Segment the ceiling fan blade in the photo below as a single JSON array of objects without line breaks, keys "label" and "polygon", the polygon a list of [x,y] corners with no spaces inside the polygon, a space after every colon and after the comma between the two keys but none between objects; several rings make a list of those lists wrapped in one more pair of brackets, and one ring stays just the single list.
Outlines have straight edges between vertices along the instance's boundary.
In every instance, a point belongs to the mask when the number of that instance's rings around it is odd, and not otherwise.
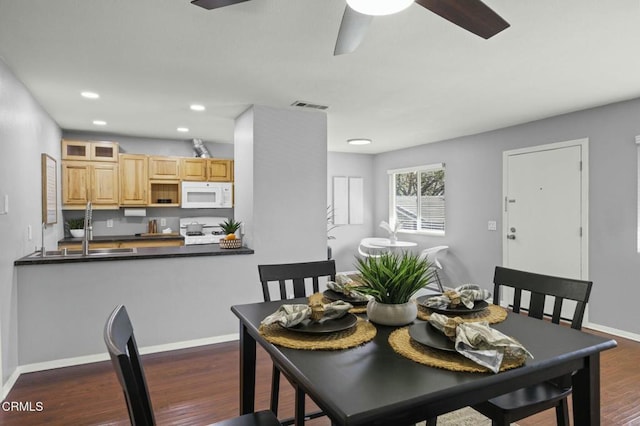
[{"label": "ceiling fan blade", "polygon": [[353,52],[359,45],[363,39],[372,20],[373,16],[359,13],[352,9],[347,5],[345,9],[339,31],[334,51],[334,56]]},{"label": "ceiling fan blade", "polygon": [[436,14],[465,29],[483,38],[487,39],[502,31],[511,25],[481,1],[477,0],[452,1],[450,0],[415,0],[415,2]]},{"label": "ceiling fan blade", "polygon": [[192,0],[191,3],[209,10],[236,4],[249,0]]}]

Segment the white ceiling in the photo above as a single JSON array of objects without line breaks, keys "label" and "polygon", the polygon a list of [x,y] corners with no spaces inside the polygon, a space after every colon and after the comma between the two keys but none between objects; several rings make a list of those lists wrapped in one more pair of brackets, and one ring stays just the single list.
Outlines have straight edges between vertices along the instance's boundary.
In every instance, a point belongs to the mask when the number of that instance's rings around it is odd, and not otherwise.
[{"label": "white ceiling", "polygon": [[[398,15],[375,18],[362,45],[353,54],[333,57],[333,48],[346,2],[342,0],[254,0],[210,11],[192,5],[186,0],[0,0],[0,55],[62,128],[182,140],[197,138],[207,141],[232,143],[234,118],[252,103],[286,108],[296,100],[328,105],[328,144],[331,151],[375,153],[481,132],[640,96],[640,5],[638,0],[486,0],[487,4],[510,23],[511,27],[487,41],[459,28],[415,4]],[[374,139],[370,146],[352,148],[345,140],[358,137]],[[84,89],[101,93],[100,100],[86,100],[79,95]],[[188,110],[191,103],[202,103],[208,110],[198,113]],[[109,124],[98,128],[91,123],[98,118]],[[180,125],[191,129],[186,135],[175,131]]]}]

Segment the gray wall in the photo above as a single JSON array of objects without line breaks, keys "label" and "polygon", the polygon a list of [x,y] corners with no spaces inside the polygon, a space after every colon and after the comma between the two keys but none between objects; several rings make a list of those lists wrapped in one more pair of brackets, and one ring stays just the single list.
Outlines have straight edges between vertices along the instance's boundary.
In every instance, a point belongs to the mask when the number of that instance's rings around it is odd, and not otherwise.
[{"label": "gray wall", "polygon": [[487,220],[496,220],[500,230],[502,218],[502,152],[506,150],[584,138],[589,138],[589,170],[590,174],[589,217],[590,246],[589,253],[589,277],[595,282],[588,314],[591,323],[639,335],[640,327],[635,314],[640,291],[636,281],[640,273],[640,256],[637,251],[637,168],[635,136],[640,134],[640,98],[494,131],[377,155],[375,161],[375,222],[388,217],[387,169],[442,162],[446,163],[446,187],[447,229],[445,237],[401,237],[418,242],[421,248],[443,244],[450,245],[449,255],[445,259],[446,283],[455,285],[468,282],[489,286],[492,281],[493,267],[502,263],[502,247],[500,231],[487,231]]},{"label": "gray wall", "polygon": [[[13,265],[14,260],[32,252],[36,246],[41,247],[41,178],[40,159],[41,153],[47,153],[60,163],[60,129],[4,63],[0,59],[0,204],[3,208],[5,194],[9,196],[9,215],[0,215],[0,356],[0,394],[2,394],[2,386],[14,372],[18,364],[17,305],[17,278],[16,269]],[[44,232],[47,246],[54,244],[62,236],[62,226],[60,222],[50,227]],[[28,239],[27,230],[30,225],[32,229],[32,238]]]},{"label": "gray wall", "polygon": [[363,238],[373,236],[379,223],[374,221],[374,212],[372,208],[375,199],[374,186],[374,173],[373,166],[375,156],[367,154],[356,154],[329,152],[328,159],[327,183],[328,187],[327,196],[327,205],[332,205],[332,180],[334,176],[342,176],[363,177],[364,189],[363,199],[365,208],[363,224],[354,224],[340,225],[334,228],[329,234],[335,238],[327,241],[332,250],[332,256],[336,263],[337,271],[349,271],[355,269],[355,258],[359,241]]}]

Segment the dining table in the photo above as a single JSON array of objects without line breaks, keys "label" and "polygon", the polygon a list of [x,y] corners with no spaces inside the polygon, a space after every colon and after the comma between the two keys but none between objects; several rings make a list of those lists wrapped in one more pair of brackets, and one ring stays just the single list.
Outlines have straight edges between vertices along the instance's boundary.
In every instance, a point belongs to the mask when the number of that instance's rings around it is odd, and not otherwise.
[{"label": "dining table", "polygon": [[[376,333],[372,340],[355,347],[339,350],[311,350],[295,349],[274,344],[267,340],[260,331],[261,321],[285,303],[306,303],[306,298],[238,305],[231,307],[232,312],[238,317],[240,326],[240,414],[253,413],[255,404],[256,362],[257,343],[263,348],[295,387],[300,395],[308,395],[331,420],[332,425],[409,425],[478,403],[508,392],[567,374],[572,374],[573,392],[573,425],[600,425],[600,352],[617,346],[615,340],[580,331],[510,312],[502,322],[491,325],[501,332],[516,339],[530,351],[534,358],[528,359],[522,366],[497,373],[463,372],[431,367],[408,359],[395,352],[389,342],[389,337],[398,327],[375,325]],[[296,400],[295,425],[304,424],[304,402]]]}]

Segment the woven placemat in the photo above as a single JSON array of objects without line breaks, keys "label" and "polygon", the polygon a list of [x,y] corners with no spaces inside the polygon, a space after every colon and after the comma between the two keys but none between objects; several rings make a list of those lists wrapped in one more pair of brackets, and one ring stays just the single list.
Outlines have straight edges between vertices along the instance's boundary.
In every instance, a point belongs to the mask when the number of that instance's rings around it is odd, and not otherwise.
[{"label": "woven placemat", "polygon": [[[465,322],[474,322],[485,321],[491,324],[502,322],[507,318],[508,312],[505,308],[497,305],[489,304],[488,308],[480,312],[463,315],[454,315],[461,318]],[[418,318],[422,320],[428,321],[430,316],[433,311],[419,304],[418,305]]]},{"label": "woven placemat", "polygon": [[308,350],[337,350],[350,348],[358,346],[371,340],[375,337],[377,331],[374,325],[365,320],[358,318],[356,325],[348,330],[333,333],[319,334],[295,332],[287,330],[278,324],[273,324],[260,327],[259,332],[266,340],[273,344],[289,348]]},{"label": "woven placemat", "polygon": [[[389,343],[395,352],[409,359],[419,363],[433,367],[454,371],[464,372],[483,373],[490,372],[490,370],[477,364],[465,357],[457,353],[439,350],[430,348],[415,341],[409,335],[408,327],[403,327],[392,332],[389,338]],[[518,367],[524,364],[526,358],[516,359],[504,357],[500,372]]]}]

